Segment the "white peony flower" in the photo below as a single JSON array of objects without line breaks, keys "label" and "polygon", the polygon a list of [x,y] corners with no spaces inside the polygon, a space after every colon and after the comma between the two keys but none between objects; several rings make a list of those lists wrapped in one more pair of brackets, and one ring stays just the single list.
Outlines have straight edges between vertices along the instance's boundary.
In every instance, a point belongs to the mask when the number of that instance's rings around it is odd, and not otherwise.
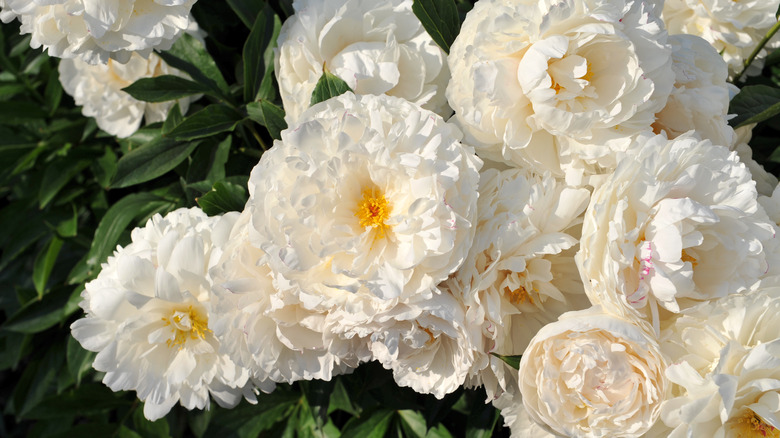
[{"label": "white peony flower", "polygon": [[[732,76],[742,70],[743,63],[755,49],[758,43],[776,22],[775,15],[780,5],[780,0],[665,0],[662,15],[670,34],[688,34],[700,36],[711,44],[723,57],[728,64]],[[766,55],[766,50],[762,50],[757,59],[759,62],[751,73],[760,74],[760,63]],[[767,47],[776,47],[780,42],[774,38]]]},{"label": "white peony flower", "polygon": [[675,428],[669,437],[703,436],[726,437],[780,437],[780,336],[777,329],[780,318],[780,289],[776,280],[760,284],[744,294],[733,295],[688,309],[662,332],[662,349],[674,363],[666,371],[667,378],[675,384],[675,396],[663,404],[661,418],[666,425]]},{"label": "white peony flower", "polygon": [[[470,345],[453,300],[435,288],[462,264],[473,238],[480,162],[471,149],[459,143],[460,133],[435,114],[396,97],[346,94],[314,106],[301,115],[299,123],[282,132],[282,139],[266,152],[250,176],[248,209],[252,216],[251,242],[265,252],[274,274],[289,280],[295,301],[308,310],[326,313],[326,332],[343,339],[363,339],[383,365],[393,368],[400,383],[425,392],[452,391],[461,383],[471,362],[460,363]],[[405,377],[408,372],[421,373],[419,384]],[[334,341],[330,349],[345,345]],[[440,380],[455,379],[439,385]],[[331,351],[342,358],[343,352]]]},{"label": "white peony flower", "polygon": [[124,63],[129,61],[133,52],[137,52],[147,58],[153,49],[167,50],[183,32],[197,27],[190,17],[190,9],[196,0],[0,0],[0,19],[6,23],[18,17],[21,22],[21,34],[32,34],[30,43],[33,48],[43,47],[52,56],[64,58],[79,58],[90,64],[106,63],[111,59]]},{"label": "white peony flower", "polygon": [[650,429],[659,417],[661,403],[667,398],[668,386],[663,374],[666,364],[656,341],[639,325],[604,312],[598,306],[587,310],[565,313],[558,320],[542,328],[533,339],[520,360],[519,385],[523,403],[514,405],[521,410],[523,404],[532,419],[547,429],[568,437],[638,437]]},{"label": "white peony flower", "polygon": [[653,126],[656,133],[665,132],[669,138],[674,138],[692,129],[700,138],[709,140],[714,144],[728,147],[736,141],[736,134],[727,122],[730,99],[739,91],[734,85],[727,82],[728,72],[727,66],[723,59],[711,45],[701,38],[693,35],[673,35],[668,38],[672,46],[673,70],[675,74],[675,85],[663,110],[656,114],[656,120]]},{"label": "white peony flower", "polygon": [[[237,364],[248,369],[256,381],[268,379],[278,382],[289,382],[315,379],[330,380],[333,375],[343,373],[357,366],[359,349],[364,350],[363,356],[367,355],[367,345],[357,345],[337,339],[325,340],[325,314],[307,309],[297,302],[294,295],[284,292],[285,284],[284,279],[274,275],[270,268],[264,261],[268,256],[250,243],[249,210],[243,213],[234,227],[219,263],[211,271],[214,281],[212,300],[214,312],[209,325],[221,342],[222,351],[229,355]],[[331,353],[329,342],[347,343],[337,349],[350,354],[342,358]]]},{"label": "white peony flower", "polygon": [[[480,328],[467,324],[464,304],[460,299],[446,292],[437,292],[431,297],[416,296],[404,301],[387,305],[369,322],[364,322],[354,327],[345,326],[343,321],[355,316],[350,309],[338,309],[330,314],[335,331],[366,333],[370,331],[369,344],[373,358],[377,360],[387,369],[391,369],[397,385],[409,387],[420,393],[428,393],[440,398],[456,390],[463,384],[472,365]],[[374,304],[380,300],[373,298]]]},{"label": "white peony flower", "polygon": [[[163,75],[188,76],[179,70],[169,66],[158,56],[153,54],[146,59],[134,53],[124,65],[110,59],[105,65],[91,65],[79,59],[64,59],[60,61],[59,68],[60,80],[65,91],[73,97],[76,104],[82,106],[82,113],[88,117],[94,117],[99,127],[105,131],[118,137],[129,137],[139,128],[143,117],[149,123],[163,121],[176,101],[153,103],[138,101],[122,90],[139,79]],[[181,110],[185,113],[190,104],[196,97],[178,99]]]},{"label": "white peony flower", "polygon": [[480,0],[467,15],[459,34],[452,46],[448,60],[452,76],[447,92],[448,101],[455,111],[455,120],[466,132],[468,143],[473,141],[478,153],[487,158],[550,172],[556,177],[565,176],[572,184],[589,183],[583,176],[603,173],[614,167],[630,143],[630,136],[651,128],[655,114],[663,108],[674,81],[671,65],[671,52],[663,25],[647,2],[630,0],[585,0],[581,1],[521,0],[510,2],[495,0]]},{"label": "white peony flower", "polygon": [[435,44],[412,11],[412,0],[337,0],[324,2],[316,0],[296,0],[293,4],[296,13],[286,20],[279,35],[275,61],[275,70],[288,124],[293,124],[304,110],[309,107],[312,93],[325,68],[345,81],[356,94],[385,94],[400,97],[444,116],[451,114],[444,93],[449,76],[445,52]]},{"label": "white peony flower", "polygon": [[[145,402],[144,415],[151,420],[161,418],[178,402],[187,409],[209,407],[209,394],[223,407],[235,406],[243,395],[254,401],[248,371],[237,366],[225,355],[219,354],[220,342],[209,327],[211,312],[209,293],[212,283],[208,271],[218,259],[236,215],[210,218],[197,208],[176,210],[163,217],[156,215],[144,227],[133,229],[131,244],[117,250],[109,259],[96,279],[86,284],[81,305],[87,316],[71,324],[72,333],[85,349],[98,352],[92,367],[106,373],[103,382],[114,391],[135,390],[139,398]],[[273,389],[264,384],[263,389]]]},{"label": "white peony flower", "polygon": [[623,162],[601,187],[595,191],[585,216],[580,247],[576,259],[591,302],[608,306],[615,312],[626,312],[651,319],[655,325],[669,314],[658,314],[659,307],[675,313],[700,301],[714,299],[746,289],[766,271],[767,267],[763,244],[773,236],[772,224],[758,206],[755,186],[747,169],[729,149],[696,139],[690,133],[669,141],[663,136],[643,136],[638,139],[636,155]]},{"label": "white peony flower", "polygon": [[443,287],[462,299],[468,307],[466,319],[481,329],[482,347],[471,373],[475,378],[470,385],[485,385],[489,400],[507,389],[505,362],[489,354],[512,355],[522,354],[530,340],[541,327],[556,320],[563,312],[590,307],[573,258],[582,214],[589,201],[589,190],[568,187],[548,174],[541,177],[520,169],[500,170],[488,169],[480,175],[477,229],[472,247],[463,266],[445,282]]}]

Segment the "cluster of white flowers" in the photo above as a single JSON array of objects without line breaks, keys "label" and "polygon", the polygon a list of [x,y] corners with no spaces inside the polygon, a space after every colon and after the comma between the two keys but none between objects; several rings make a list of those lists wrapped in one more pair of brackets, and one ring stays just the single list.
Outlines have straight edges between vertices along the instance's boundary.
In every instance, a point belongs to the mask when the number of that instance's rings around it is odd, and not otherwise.
[{"label": "cluster of white flowers", "polygon": [[[738,2],[609,0],[479,0],[468,14],[448,56],[435,45],[411,10],[411,1],[299,0],[280,34],[274,65],[289,126],[250,173],[245,210],[210,219],[197,209],[176,211],[133,231],[133,243],[117,251],[83,293],[86,316],[72,325],[75,339],[98,354],[95,365],[112,389],[136,389],[151,419],[165,414],[177,401],[187,408],[207,406],[208,394],[227,407],[283,382],[332,378],[374,359],[391,371],[397,383],[440,398],[462,386],[482,386],[515,435],[596,437],[780,435],[780,337],[771,325],[780,320],[780,202],[779,182],[750,158],[750,127],[736,131],[727,124],[729,102],[738,90],[727,81],[734,39],[746,47],[767,24]],[[177,74],[156,59],[132,56],[124,67],[111,62],[94,74],[77,73],[81,60],[61,64],[66,89],[98,115],[122,100],[89,98],[86,88],[131,83],[140,72]],[[674,26],[683,3],[694,13],[712,13],[740,32],[717,27],[723,46]],[[310,106],[314,86],[326,70],[342,78],[353,91]],[[116,132],[119,136],[133,131],[145,110],[148,119],[161,120],[167,107],[121,103],[136,125]],[[519,371],[509,366],[506,356],[521,356]]]}]

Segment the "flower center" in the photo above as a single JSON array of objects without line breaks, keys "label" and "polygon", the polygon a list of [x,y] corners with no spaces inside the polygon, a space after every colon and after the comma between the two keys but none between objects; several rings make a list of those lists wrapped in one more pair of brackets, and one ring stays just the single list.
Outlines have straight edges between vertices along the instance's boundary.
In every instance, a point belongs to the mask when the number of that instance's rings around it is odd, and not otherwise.
[{"label": "flower center", "polygon": [[509,287],[505,287],[505,292],[509,299],[511,303],[516,304],[523,304],[528,303],[533,304],[534,300],[528,292],[522,285],[516,289],[510,291]]},{"label": "flower center", "polygon": [[682,252],[681,259],[683,262],[687,262],[691,263],[692,267],[692,268],[696,268],[697,264],[698,266],[698,261],[696,257],[692,256],[689,254],[684,250]]},{"label": "flower center", "polygon": [[751,410],[750,411],[738,419],[736,430],[736,438],[743,438],[760,437],[779,438],[780,436],[780,430],[768,424],[760,417]]},{"label": "flower center", "polygon": [[392,207],[379,189],[364,189],[362,193],[362,199],[358,204],[355,216],[359,218],[359,224],[363,227],[371,227],[377,230],[376,238],[384,238],[386,230],[390,227],[384,223],[390,217],[390,211]]},{"label": "flower center", "polygon": [[174,335],[174,339],[169,339],[165,342],[169,347],[178,346],[181,350],[188,339],[205,339],[206,333],[212,332],[207,326],[207,318],[201,315],[190,305],[185,311],[179,310],[174,310],[170,316],[161,318],[165,322],[165,326],[170,326]]}]

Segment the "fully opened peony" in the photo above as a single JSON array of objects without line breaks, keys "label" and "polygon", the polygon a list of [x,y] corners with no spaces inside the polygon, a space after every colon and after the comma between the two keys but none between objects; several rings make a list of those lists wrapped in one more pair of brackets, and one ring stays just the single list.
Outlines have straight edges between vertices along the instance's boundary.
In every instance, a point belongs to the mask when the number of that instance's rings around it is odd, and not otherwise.
[{"label": "fully opened peony", "polygon": [[511,2],[480,0],[468,14],[448,56],[452,79],[446,92],[458,123],[465,129],[468,141],[474,141],[477,153],[491,159],[550,172],[557,177],[566,176],[573,184],[588,183],[584,177],[614,168],[621,154],[630,144],[630,136],[649,129],[656,113],[663,108],[674,81],[671,65],[670,49],[663,25],[648,2],[627,0],[585,0],[581,1],[521,0]]},{"label": "fully opened peony", "polygon": [[296,12],[285,21],[279,36],[275,62],[275,70],[288,123],[293,123],[310,104],[312,92],[324,69],[342,78],[356,94],[385,94],[400,97],[445,116],[451,114],[444,94],[449,75],[446,63],[446,53],[435,44],[411,9],[412,0],[297,0],[292,4]]},{"label": "fully opened peony", "polygon": [[[742,71],[743,63],[755,49],[758,43],[776,22],[775,15],[780,5],[780,0],[666,0],[663,5],[663,19],[671,34],[688,34],[700,36],[711,44],[723,57],[728,64],[731,75]],[[779,46],[776,37],[766,46],[773,48]],[[766,55],[766,50],[762,50],[757,59],[761,61]],[[760,72],[759,68],[754,68],[756,75]]]},{"label": "fully opened peony", "polygon": [[481,330],[481,348],[471,373],[474,377],[473,385],[485,385],[489,400],[508,388],[505,362],[489,354],[520,355],[538,330],[565,312],[590,306],[573,258],[582,214],[589,201],[589,190],[568,187],[548,174],[541,177],[520,169],[498,170],[488,169],[482,172],[479,185],[478,220],[474,243],[463,266],[445,282],[443,287],[462,299],[468,306],[466,319]]},{"label": "fully opened peony", "polygon": [[[82,106],[82,113],[88,117],[94,117],[99,127],[105,131],[118,137],[128,137],[138,129],[143,118],[148,123],[163,121],[176,101],[153,103],[138,101],[122,90],[139,79],[164,75],[187,76],[183,72],[167,65],[159,56],[153,54],[146,58],[134,53],[125,65],[110,59],[105,65],[91,65],[79,59],[63,59],[59,65],[60,80],[65,91],[73,97],[76,104]],[[178,102],[184,114],[188,108],[191,98],[181,98]]]},{"label": "fully opened peony", "polygon": [[[467,337],[450,298],[435,288],[462,264],[473,238],[480,162],[471,149],[460,143],[460,132],[435,114],[396,97],[346,94],[311,107],[300,117],[299,123],[282,132],[282,140],[265,153],[249,178],[250,200],[246,207],[252,214],[251,242],[266,253],[272,271],[290,282],[294,299],[309,311],[326,312],[329,333],[342,339],[363,338],[378,360],[396,371],[396,379],[420,391],[435,392],[445,390],[436,382],[453,375],[456,382],[447,381],[446,392],[458,388],[470,363],[453,357],[466,357]],[[402,376],[409,372],[426,374],[417,384]],[[437,360],[428,360],[440,353]]]},{"label": "fully opened peony", "polygon": [[724,147],[699,140],[691,135],[684,135],[669,141],[663,136],[640,137],[636,155],[622,163],[604,185],[595,191],[586,213],[577,261],[589,296],[593,302],[617,306],[630,313],[642,315],[655,323],[669,315],[659,313],[660,308],[675,313],[700,301],[714,299],[746,289],[768,270],[763,245],[773,237],[773,226],[757,202],[757,193],[749,172],[736,155]]},{"label": "fully opened peony", "polygon": [[780,436],[780,336],[777,329],[780,318],[780,289],[776,278],[759,285],[744,294],[733,295],[688,309],[662,332],[664,342],[660,345],[673,363],[666,371],[667,378],[675,384],[675,396],[663,405],[661,418],[667,426],[674,428],[669,437],[702,436],[729,437],[758,437],[775,438]]},{"label": "fully opened peony", "polygon": [[[325,336],[325,313],[308,310],[295,298],[294,294],[286,293],[286,282],[272,272],[266,261],[268,257],[250,242],[249,211],[245,211],[234,227],[220,260],[212,270],[214,285],[212,290],[213,316],[210,321],[210,326],[221,342],[221,349],[238,364],[248,369],[255,380],[269,380],[280,382],[317,379],[330,380],[333,375],[340,374],[357,366],[360,357],[368,357],[368,346]],[[336,355],[333,351],[343,352],[342,356]]]},{"label": "fully opened peony", "polygon": [[650,429],[658,418],[662,402],[667,398],[668,385],[663,375],[666,363],[655,339],[639,326],[627,320],[605,313],[598,306],[587,310],[565,313],[558,320],[542,328],[533,339],[523,355],[519,370],[519,381],[522,403],[515,404],[513,409],[523,409],[523,404],[532,419],[547,429],[567,437],[638,437]]},{"label": "fully opened peony", "polygon": [[135,51],[147,57],[153,49],[167,50],[184,31],[193,27],[195,22],[190,19],[190,9],[196,0],[0,0],[0,19],[6,23],[18,17],[21,22],[21,34],[31,34],[31,47],[36,48],[43,46],[51,56],[66,58],[77,57],[91,64],[106,63],[110,58],[125,64]]},{"label": "fully opened peony", "polygon": [[[179,209],[163,217],[156,214],[145,227],[133,229],[131,244],[117,250],[104,266],[97,278],[87,284],[80,304],[87,316],[71,324],[72,333],[85,349],[98,352],[92,367],[106,373],[103,382],[114,391],[133,389],[144,403],[144,415],[151,420],[161,418],[178,402],[187,409],[208,407],[210,394],[222,407],[234,407],[244,395],[254,399],[247,371],[237,366],[225,355],[219,353],[220,342],[209,327],[211,312],[209,293],[212,283],[208,271],[220,256],[222,247],[235,220],[235,214],[210,218],[198,209]],[[263,389],[273,389],[265,383]]]},{"label": "fully opened peony", "polygon": [[711,45],[701,38],[693,35],[673,35],[668,38],[672,46],[673,70],[675,74],[675,85],[664,109],[656,114],[656,120],[653,126],[656,133],[665,132],[669,138],[674,138],[692,129],[700,138],[710,140],[714,144],[730,147],[738,138],[734,131],[728,124],[728,111],[730,99],[739,91],[735,86],[727,82],[728,68],[723,59]]}]

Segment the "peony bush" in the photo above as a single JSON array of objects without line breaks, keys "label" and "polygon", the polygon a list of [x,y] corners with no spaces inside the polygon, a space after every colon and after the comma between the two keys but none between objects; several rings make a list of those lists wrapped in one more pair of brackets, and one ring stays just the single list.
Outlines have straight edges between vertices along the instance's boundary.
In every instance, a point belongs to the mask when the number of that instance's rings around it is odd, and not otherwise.
[{"label": "peony bush", "polygon": [[729,437],[780,437],[780,242],[779,97],[778,2],[681,0],[281,0],[189,0],[0,0],[0,193],[0,249],[0,381],[3,411],[1,436],[237,437],[302,436]]}]

